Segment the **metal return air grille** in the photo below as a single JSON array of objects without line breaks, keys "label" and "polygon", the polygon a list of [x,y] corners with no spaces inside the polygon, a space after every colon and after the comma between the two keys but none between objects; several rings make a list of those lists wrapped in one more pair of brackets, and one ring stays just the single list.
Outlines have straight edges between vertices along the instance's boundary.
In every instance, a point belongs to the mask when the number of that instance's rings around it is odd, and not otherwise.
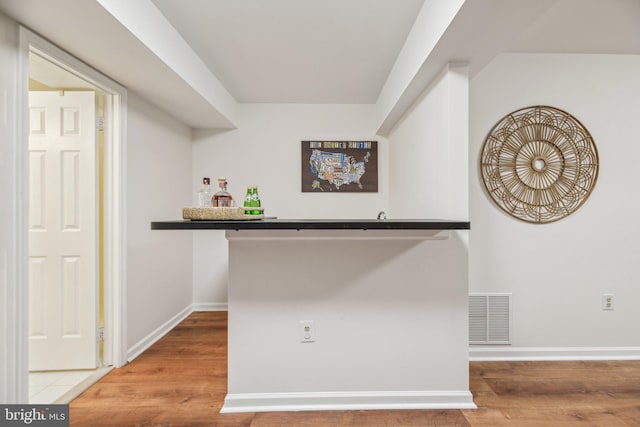
[{"label": "metal return air grille", "polygon": [[469,344],[510,344],[511,316],[511,294],[469,294]]}]

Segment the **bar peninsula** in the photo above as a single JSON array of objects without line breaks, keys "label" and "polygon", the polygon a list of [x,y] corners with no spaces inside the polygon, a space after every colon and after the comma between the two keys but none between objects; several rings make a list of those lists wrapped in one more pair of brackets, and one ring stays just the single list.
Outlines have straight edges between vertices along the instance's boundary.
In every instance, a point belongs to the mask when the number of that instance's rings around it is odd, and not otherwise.
[{"label": "bar peninsula", "polygon": [[222,412],[372,409],[430,409],[475,408],[469,386],[468,337],[468,257],[467,244],[470,222],[443,220],[262,219],[243,221],[153,221],[152,230],[224,230],[228,245],[228,388]]}]

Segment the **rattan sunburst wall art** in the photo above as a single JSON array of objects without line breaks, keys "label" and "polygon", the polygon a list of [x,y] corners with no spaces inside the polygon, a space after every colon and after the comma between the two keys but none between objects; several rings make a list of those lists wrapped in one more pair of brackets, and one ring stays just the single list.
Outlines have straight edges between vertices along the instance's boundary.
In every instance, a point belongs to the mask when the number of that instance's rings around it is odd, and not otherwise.
[{"label": "rattan sunburst wall art", "polygon": [[598,177],[599,161],[597,150],[591,134],[577,119],[565,111],[550,106],[533,106],[514,111],[501,119],[492,129],[484,142],[481,157],[481,175],[488,193],[497,205],[510,215],[524,221],[541,224],[556,221],[569,215],[582,206],[592,192]]}]

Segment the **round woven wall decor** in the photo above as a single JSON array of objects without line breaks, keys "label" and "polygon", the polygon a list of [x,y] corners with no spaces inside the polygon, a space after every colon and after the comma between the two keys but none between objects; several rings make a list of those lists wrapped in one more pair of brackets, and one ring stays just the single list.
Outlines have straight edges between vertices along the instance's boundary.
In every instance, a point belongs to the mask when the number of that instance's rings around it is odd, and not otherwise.
[{"label": "round woven wall decor", "polygon": [[549,223],[566,217],[582,206],[594,188],[598,176],[599,162],[596,146],[588,130],[574,117],[565,111],[550,106],[533,106],[514,111],[501,119],[492,129],[484,141],[481,157],[481,175],[488,193],[497,205],[511,216],[532,223]]}]

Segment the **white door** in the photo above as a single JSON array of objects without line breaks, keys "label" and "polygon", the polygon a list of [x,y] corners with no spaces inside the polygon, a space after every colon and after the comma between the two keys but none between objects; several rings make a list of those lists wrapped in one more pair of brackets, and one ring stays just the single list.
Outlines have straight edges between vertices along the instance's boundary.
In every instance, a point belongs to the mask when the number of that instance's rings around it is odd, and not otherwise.
[{"label": "white door", "polygon": [[97,217],[95,93],[89,92],[29,92],[30,123],[29,153],[29,301],[30,371],[97,368]]}]

